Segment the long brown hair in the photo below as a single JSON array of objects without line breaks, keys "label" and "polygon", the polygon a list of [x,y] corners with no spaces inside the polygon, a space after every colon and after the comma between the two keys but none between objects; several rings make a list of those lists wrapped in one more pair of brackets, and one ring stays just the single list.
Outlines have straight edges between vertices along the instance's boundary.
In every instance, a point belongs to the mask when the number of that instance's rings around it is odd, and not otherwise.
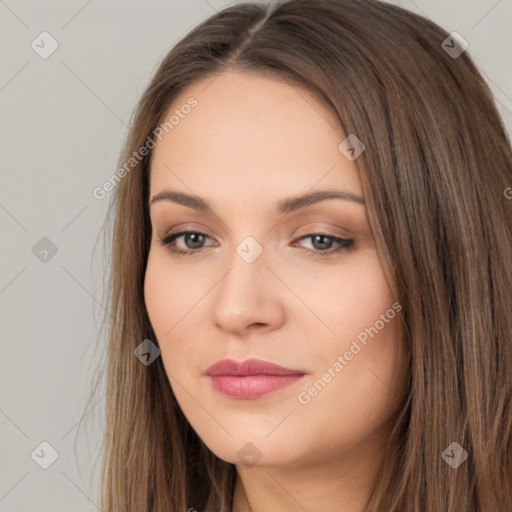
[{"label": "long brown hair", "polygon": [[[367,147],[355,162],[360,174],[372,230],[384,268],[402,310],[402,335],[409,348],[409,392],[389,442],[390,447],[367,505],[366,512],[512,511],[512,203],[505,192],[512,184],[512,155],[510,142],[491,93],[467,51],[454,56],[443,43],[451,35],[431,21],[396,6],[373,0],[294,0],[267,5],[244,3],[224,9],[195,28],[167,54],[140,100],[121,157],[110,206],[113,221],[111,266],[107,285],[109,294],[106,428],[102,486],[103,512],[143,512],[230,511],[237,468],[215,456],[194,432],[178,406],[160,358],[147,367],[134,356],[134,350],[146,338],[158,345],[144,305],[143,283],[151,236],[148,204],[150,153],[131,161],[152,136],[176,98],[190,84],[234,68],[271,76],[314,93],[336,116],[345,134],[356,134]],[[443,460],[442,454],[454,441],[469,454],[456,470]],[[449,38],[449,48],[460,48]]]}]

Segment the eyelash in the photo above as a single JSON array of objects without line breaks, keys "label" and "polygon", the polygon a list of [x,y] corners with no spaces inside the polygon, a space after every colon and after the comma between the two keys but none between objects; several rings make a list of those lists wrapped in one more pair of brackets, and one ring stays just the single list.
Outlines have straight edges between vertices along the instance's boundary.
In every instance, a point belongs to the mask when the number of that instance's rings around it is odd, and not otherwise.
[{"label": "eyelash", "polygon": [[[312,238],[315,236],[321,236],[329,238],[335,241],[340,245],[336,248],[323,251],[302,248],[308,252],[312,252],[319,256],[327,256],[347,250],[353,247],[355,240],[353,239],[344,239],[330,234],[318,232],[320,233],[310,233],[302,236],[297,239],[299,241],[303,239]],[[173,244],[176,239],[184,235],[191,234],[195,234],[210,238],[207,234],[197,231],[181,231],[157,240],[160,244],[168,248],[168,250],[175,254],[186,256],[191,256],[201,251],[203,248],[192,250],[177,249]]]}]

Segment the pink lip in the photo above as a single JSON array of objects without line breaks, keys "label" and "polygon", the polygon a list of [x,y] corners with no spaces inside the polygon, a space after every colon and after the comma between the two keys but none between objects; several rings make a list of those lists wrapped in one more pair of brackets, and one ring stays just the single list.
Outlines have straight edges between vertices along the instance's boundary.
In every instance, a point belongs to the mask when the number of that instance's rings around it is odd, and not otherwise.
[{"label": "pink lip", "polygon": [[306,372],[287,368],[270,362],[252,358],[241,362],[230,359],[220,360],[208,368],[205,373],[210,379],[215,390],[229,397],[247,399],[254,399],[290,385],[303,378]]}]

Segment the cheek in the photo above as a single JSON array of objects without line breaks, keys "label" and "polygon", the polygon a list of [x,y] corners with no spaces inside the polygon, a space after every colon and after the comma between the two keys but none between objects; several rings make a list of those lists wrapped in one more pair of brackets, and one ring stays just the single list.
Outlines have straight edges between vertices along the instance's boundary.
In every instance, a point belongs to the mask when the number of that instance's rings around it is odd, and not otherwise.
[{"label": "cheek", "polygon": [[[365,299],[350,307],[352,316],[346,316],[334,324],[337,335],[335,344],[323,344],[321,349],[312,354],[318,362],[314,373],[301,388],[297,397],[296,420],[303,425],[303,430],[297,438],[307,439],[309,432],[322,432],[321,439],[316,441],[316,450],[325,454],[334,446],[347,447],[355,444],[380,429],[396,410],[406,391],[407,375],[405,361],[405,347],[400,352],[398,325],[401,313],[392,308],[393,300],[386,288],[378,290],[371,287],[366,292],[374,291],[371,295],[361,292],[360,297]],[[386,321],[380,318],[387,313]]]},{"label": "cheek", "polygon": [[[381,325],[380,317],[393,306],[394,301],[393,296],[386,277],[375,255],[371,256],[354,267],[342,272],[334,273],[330,279],[326,294],[318,296],[316,307],[334,333],[338,344],[338,349],[343,349],[346,344],[377,322]],[[392,337],[391,331],[394,330],[391,320],[395,315],[394,309],[385,325],[386,336]]]},{"label": "cheek", "polygon": [[144,281],[144,297],[147,310],[153,327],[159,339],[163,342],[167,336],[171,334],[169,331],[186,312],[186,305],[197,301],[191,286],[186,285],[187,280],[179,270],[173,271],[165,257],[150,250]]},{"label": "cheek", "polygon": [[168,315],[168,311],[172,309],[172,305],[168,302],[173,300],[172,288],[168,286],[166,274],[161,272],[159,263],[150,252],[144,282],[144,297],[147,311],[154,330],[157,335],[162,331],[164,322]]},{"label": "cheek", "polygon": [[[183,338],[181,333],[190,332],[194,324],[194,315],[197,315],[200,308],[198,302],[205,293],[197,286],[198,281],[179,269],[171,267],[165,256],[150,251],[144,282],[144,298],[150,321],[159,343],[162,360],[167,371],[172,374],[183,372],[183,361],[187,353],[192,347]],[[195,286],[190,286],[190,282],[195,282]]]},{"label": "cheek", "polygon": [[[182,305],[178,291],[180,286],[179,279],[173,278],[165,264],[161,260],[161,258],[153,257],[150,252],[144,283],[144,296],[147,312],[154,332],[157,338],[161,353],[161,357],[166,371],[173,373],[173,369],[169,365],[176,357],[169,359],[169,355],[172,351],[173,355],[179,357],[174,348],[171,352],[169,342],[174,339],[173,335],[177,327],[176,324],[180,316],[180,303]],[[179,345],[175,348],[179,351]]]},{"label": "cheek", "polygon": [[310,355],[319,362],[314,375],[307,383],[313,388],[302,388],[306,393],[303,403],[311,398],[309,409],[319,413],[336,403],[343,414],[349,414],[356,419],[361,413],[365,415],[372,414],[385,416],[393,406],[393,396],[399,396],[403,387],[404,359],[399,360],[399,356],[404,356],[404,346],[400,352],[398,323],[400,319],[400,306],[395,302],[385,274],[376,258],[368,258],[367,262],[360,265],[357,272],[346,272],[334,279],[327,298],[323,303],[324,318],[335,333],[333,343],[325,344]]}]

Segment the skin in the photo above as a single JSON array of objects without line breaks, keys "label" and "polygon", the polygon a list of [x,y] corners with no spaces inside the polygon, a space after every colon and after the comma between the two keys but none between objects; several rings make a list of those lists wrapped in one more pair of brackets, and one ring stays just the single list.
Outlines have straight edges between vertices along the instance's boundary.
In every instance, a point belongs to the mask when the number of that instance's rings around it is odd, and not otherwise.
[{"label": "skin", "polygon": [[[344,355],[358,335],[372,325],[396,303],[378,256],[364,204],[340,199],[328,199],[285,215],[275,212],[278,200],[312,191],[334,189],[364,197],[356,165],[337,149],[345,138],[331,113],[307,91],[264,76],[229,70],[213,79],[193,84],[178,97],[169,111],[173,111],[193,96],[199,104],[156,144],[151,162],[150,199],[165,190],[176,190],[207,199],[213,211],[201,212],[168,200],[155,201],[150,207],[153,234],[145,279],[145,302],[161,351],[162,361],[179,404],[194,430],[218,457],[236,465],[238,474],[232,511],[362,511],[382,461],[383,449],[405,388],[404,359],[399,359],[398,312],[364,347],[338,372],[331,370],[334,362]],[[204,369],[222,358],[241,360],[254,357],[306,372],[302,380],[258,399],[231,399],[214,390]],[[180,237],[173,242],[178,248],[196,251],[192,256],[175,254],[158,240],[184,230],[207,234],[205,238]],[[244,260],[235,250],[250,235],[264,250],[251,264]],[[299,393],[306,391],[330,369],[335,376],[306,405],[298,400]],[[356,240],[352,247],[324,257],[321,253],[340,246],[336,237]],[[238,453],[249,441],[253,445],[244,449],[258,459],[254,464],[243,463]],[[330,237],[315,243],[314,233],[324,233]]]}]

